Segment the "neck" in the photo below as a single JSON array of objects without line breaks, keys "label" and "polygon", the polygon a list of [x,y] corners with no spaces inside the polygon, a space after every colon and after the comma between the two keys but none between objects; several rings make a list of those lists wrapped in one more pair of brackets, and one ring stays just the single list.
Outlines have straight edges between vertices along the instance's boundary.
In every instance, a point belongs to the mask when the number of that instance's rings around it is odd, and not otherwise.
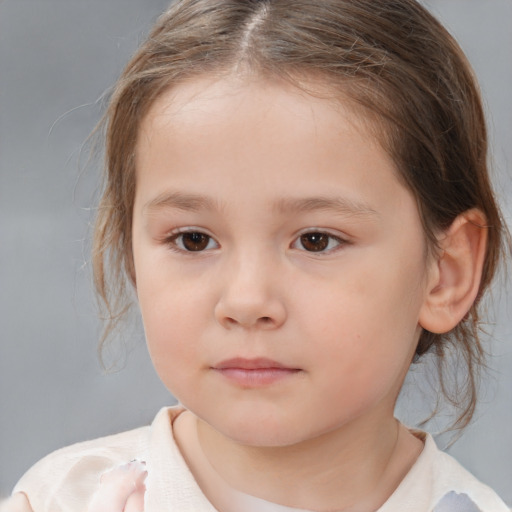
[{"label": "neck", "polygon": [[357,512],[378,509],[394,491],[421,452],[422,444],[390,415],[387,422],[356,421],[339,429],[291,446],[275,447],[259,447],[242,445],[227,438],[202,421],[197,419],[197,433],[201,448],[211,465],[227,484],[237,490],[285,506],[322,512],[335,511]]}]

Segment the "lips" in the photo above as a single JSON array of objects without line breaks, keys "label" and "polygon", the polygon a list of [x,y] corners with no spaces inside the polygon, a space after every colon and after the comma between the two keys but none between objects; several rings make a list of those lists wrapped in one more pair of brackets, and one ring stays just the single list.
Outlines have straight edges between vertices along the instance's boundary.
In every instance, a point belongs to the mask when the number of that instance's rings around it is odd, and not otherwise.
[{"label": "lips", "polygon": [[282,380],[293,376],[300,372],[300,369],[288,367],[276,361],[265,358],[246,359],[244,358],[234,358],[217,363],[212,369],[234,384],[242,387],[249,388],[268,386]]},{"label": "lips", "polygon": [[280,369],[291,369],[280,363],[266,358],[244,359],[246,358],[235,358],[223,361],[213,367],[220,370],[223,369],[235,368],[247,370],[269,369],[273,368]]}]

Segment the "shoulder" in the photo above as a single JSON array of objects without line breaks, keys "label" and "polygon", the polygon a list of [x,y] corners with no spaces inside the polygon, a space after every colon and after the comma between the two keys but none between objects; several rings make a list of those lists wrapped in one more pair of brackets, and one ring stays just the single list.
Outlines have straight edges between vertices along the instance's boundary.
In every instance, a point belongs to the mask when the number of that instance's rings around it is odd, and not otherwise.
[{"label": "shoulder", "polygon": [[451,456],[439,450],[437,450],[433,466],[433,471],[436,476],[433,481],[434,485],[434,494],[442,497],[435,510],[437,512],[443,512],[446,510],[455,510],[454,503],[473,503],[476,508],[474,510],[485,512],[510,512],[510,510],[492,488],[480,481]]},{"label": "shoulder", "polygon": [[434,442],[430,437],[431,449],[433,454],[432,461],[432,472],[433,494],[436,498],[435,512],[443,512],[451,510],[458,510],[457,506],[462,510],[488,512],[510,512],[510,510],[493,489],[480,481],[451,456],[443,452],[436,447]]},{"label": "shoulder", "polygon": [[[24,493],[33,512],[76,512],[124,509],[117,503],[130,504],[130,509],[138,510],[142,501],[157,504],[155,510],[182,510],[180,504],[190,505],[187,510],[211,510],[204,506],[204,500],[180,453],[173,436],[172,423],[183,410],[182,406],[165,407],[158,412],[151,425],[122,433],[75,444],[56,451],[37,462],[20,480],[13,490],[13,494],[19,502]],[[170,493],[169,488],[175,489]]]},{"label": "shoulder", "polygon": [[57,450],[42,459],[29,469],[14,488],[13,493],[22,492],[27,496],[31,506],[35,512],[84,510],[84,506],[97,489],[101,475],[118,466],[133,460],[144,460],[147,450],[150,427],[143,427],[134,430],[89,441],[79,443]]},{"label": "shoulder", "polygon": [[439,449],[431,435],[417,430],[410,430],[414,435],[424,442],[424,448],[416,461],[393,494],[378,512],[395,512],[399,510],[411,510],[425,512],[512,512],[491,488],[481,482],[463,467],[452,457]]}]

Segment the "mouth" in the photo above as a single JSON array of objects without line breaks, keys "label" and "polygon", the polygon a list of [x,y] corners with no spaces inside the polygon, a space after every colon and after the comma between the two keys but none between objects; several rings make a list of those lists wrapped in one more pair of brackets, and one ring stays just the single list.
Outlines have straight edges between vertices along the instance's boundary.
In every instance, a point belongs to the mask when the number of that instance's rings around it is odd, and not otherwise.
[{"label": "mouth", "polygon": [[287,366],[275,361],[265,358],[246,359],[244,358],[235,358],[223,361],[210,368],[232,383],[245,388],[252,388],[268,386],[284,379],[292,377],[303,370]]}]

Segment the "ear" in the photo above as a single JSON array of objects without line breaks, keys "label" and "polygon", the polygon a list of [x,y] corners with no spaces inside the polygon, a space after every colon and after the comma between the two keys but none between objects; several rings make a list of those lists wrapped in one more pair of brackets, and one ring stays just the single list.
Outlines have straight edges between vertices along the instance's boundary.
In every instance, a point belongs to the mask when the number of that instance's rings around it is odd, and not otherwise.
[{"label": "ear", "polygon": [[485,217],[479,209],[472,209],[458,216],[449,228],[438,237],[439,251],[432,259],[425,301],[420,312],[419,324],[425,329],[434,333],[445,333],[456,327],[470,309],[477,297],[479,290],[485,258],[487,239],[487,230]]}]

